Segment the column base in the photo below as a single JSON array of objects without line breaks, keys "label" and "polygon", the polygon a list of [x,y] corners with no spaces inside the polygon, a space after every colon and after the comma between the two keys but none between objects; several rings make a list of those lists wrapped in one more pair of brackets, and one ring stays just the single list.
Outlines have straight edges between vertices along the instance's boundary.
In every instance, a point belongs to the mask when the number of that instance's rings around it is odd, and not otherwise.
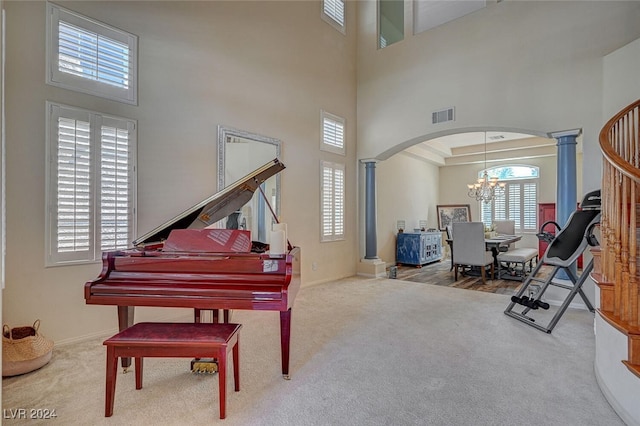
[{"label": "column base", "polygon": [[386,262],[385,262],[378,258],[374,259],[368,259],[362,258],[359,263],[357,270],[357,275],[362,276],[380,278],[386,277]]}]

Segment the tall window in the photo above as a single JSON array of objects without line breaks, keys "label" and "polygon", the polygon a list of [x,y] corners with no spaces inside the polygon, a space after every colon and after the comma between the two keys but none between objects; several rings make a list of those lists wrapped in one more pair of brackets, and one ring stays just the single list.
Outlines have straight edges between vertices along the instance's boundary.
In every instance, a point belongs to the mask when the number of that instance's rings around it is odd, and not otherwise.
[{"label": "tall window", "polygon": [[47,83],[53,85],[131,104],[137,104],[137,74],[136,70],[137,56],[137,37],[133,35],[70,11],[51,3],[47,3],[48,18],[47,23]]},{"label": "tall window", "polygon": [[335,153],[345,155],[345,119],[329,113],[325,111],[321,111],[322,131],[321,150]]},{"label": "tall window", "polygon": [[321,241],[331,241],[344,239],[345,235],[345,165],[343,164],[321,161]]},{"label": "tall window", "polygon": [[69,263],[87,262],[99,260],[102,251],[127,248],[135,234],[135,198],[136,184],[135,168],[136,138],[134,121],[102,115],[94,112],[51,103],[47,103],[48,114],[47,161],[47,203],[46,264],[51,266]]},{"label": "tall window", "polygon": [[537,221],[537,195],[539,168],[530,166],[502,166],[487,170],[489,176],[497,176],[501,181],[506,183],[505,191],[489,203],[481,202],[481,217],[485,226],[490,226],[494,220],[514,220],[516,232],[537,232],[538,228]]},{"label": "tall window", "polygon": [[322,0],[322,19],[344,34],[346,33],[345,26],[345,0]]}]

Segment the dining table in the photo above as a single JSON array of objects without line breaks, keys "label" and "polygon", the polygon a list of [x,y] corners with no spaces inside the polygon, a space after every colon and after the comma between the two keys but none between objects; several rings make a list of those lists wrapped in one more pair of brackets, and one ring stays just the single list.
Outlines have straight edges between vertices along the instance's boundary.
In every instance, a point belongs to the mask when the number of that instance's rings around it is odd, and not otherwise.
[{"label": "dining table", "polygon": [[[502,234],[497,234],[485,238],[485,244],[487,249],[491,251],[494,259],[494,265],[497,266],[498,264],[497,257],[501,246],[506,246],[521,240],[523,236]],[[446,241],[449,246],[451,255],[451,266],[450,270],[453,270],[454,265],[453,260],[453,239],[446,238]]]}]

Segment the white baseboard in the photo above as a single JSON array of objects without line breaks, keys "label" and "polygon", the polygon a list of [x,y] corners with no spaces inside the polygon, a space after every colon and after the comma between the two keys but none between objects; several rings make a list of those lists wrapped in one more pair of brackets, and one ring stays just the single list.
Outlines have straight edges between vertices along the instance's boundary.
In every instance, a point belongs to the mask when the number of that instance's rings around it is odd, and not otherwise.
[{"label": "white baseboard", "polygon": [[602,377],[597,364],[594,363],[594,370],[596,381],[599,387],[605,398],[611,406],[616,413],[622,420],[627,426],[640,426],[640,423],[635,420],[627,410],[623,406],[619,404],[617,400],[613,395],[613,394],[606,384]]}]

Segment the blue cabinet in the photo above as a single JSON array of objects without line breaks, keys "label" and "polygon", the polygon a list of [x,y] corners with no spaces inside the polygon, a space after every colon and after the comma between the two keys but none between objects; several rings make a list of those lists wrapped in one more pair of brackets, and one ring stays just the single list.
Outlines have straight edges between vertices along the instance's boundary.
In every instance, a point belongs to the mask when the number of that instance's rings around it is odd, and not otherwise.
[{"label": "blue cabinet", "polygon": [[396,263],[403,264],[420,266],[429,263],[441,260],[442,256],[442,246],[441,242],[442,236],[440,232],[430,232],[408,233],[404,232],[397,235]]}]

